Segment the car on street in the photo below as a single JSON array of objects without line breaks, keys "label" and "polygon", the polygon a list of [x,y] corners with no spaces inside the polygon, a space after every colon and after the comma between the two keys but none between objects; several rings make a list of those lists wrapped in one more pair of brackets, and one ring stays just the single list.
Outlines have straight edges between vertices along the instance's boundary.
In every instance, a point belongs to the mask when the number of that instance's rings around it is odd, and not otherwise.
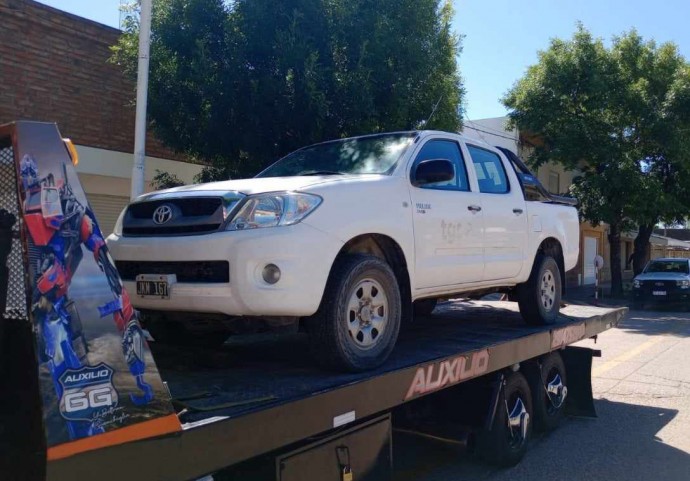
[{"label": "car on street", "polygon": [[544,325],[554,322],[559,311],[565,272],[577,264],[579,244],[579,221],[572,200],[549,195],[515,155],[453,133],[434,131],[411,131],[370,135],[320,143],[290,153],[253,178],[186,186],[146,194],[136,199],[122,213],[107,243],[135,306],[144,314],[145,324],[156,339],[173,339],[179,342],[224,342],[230,332],[247,325],[283,326],[297,323],[307,331],[315,357],[328,365],[351,371],[370,369],[382,364],[393,349],[401,324],[416,314],[430,314],[438,299],[461,295],[471,297],[502,291],[518,302],[525,322]]},{"label": "car on street", "polygon": [[645,267],[642,273],[635,277],[633,281],[633,297],[634,307],[639,309],[644,308],[645,303],[657,302],[672,303],[680,303],[687,307],[690,306],[690,259],[680,258],[659,258],[650,261]]}]

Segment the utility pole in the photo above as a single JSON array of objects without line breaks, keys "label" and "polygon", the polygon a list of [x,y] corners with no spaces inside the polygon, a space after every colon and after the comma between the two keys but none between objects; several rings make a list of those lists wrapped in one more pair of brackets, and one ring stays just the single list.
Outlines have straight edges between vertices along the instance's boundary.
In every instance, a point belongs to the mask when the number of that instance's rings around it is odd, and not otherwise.
[{"label": "utility pole", "polygon": [[146,119],[148,84],[149,68],[151,13],[152,0],[141,0],[138,64],[137,81],[134,158],[132,173],[130,198],[133,200],[144,192],[145,180],[145,153],[146,131]]}]

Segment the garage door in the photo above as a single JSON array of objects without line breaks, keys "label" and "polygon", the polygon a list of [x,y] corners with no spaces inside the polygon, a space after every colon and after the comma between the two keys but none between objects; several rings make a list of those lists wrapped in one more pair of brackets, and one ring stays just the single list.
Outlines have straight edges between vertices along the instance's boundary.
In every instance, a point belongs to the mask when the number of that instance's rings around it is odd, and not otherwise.
[{"label": "garage door", "polygon": [[97,194],[87,194],[88,201],[95,214],[103,235],[107,236],[112,233],[115,224],[120,213],[129,202],[129,198],[122,196],[116,196]]}]

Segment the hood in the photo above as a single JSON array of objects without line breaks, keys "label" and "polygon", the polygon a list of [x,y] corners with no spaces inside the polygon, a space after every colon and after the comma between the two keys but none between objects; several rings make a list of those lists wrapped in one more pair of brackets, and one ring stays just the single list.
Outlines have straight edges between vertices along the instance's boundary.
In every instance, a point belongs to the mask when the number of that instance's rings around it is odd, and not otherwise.
[{"label": "hood", "polygon": [[300,191],[315,185],[345,182],[356,183],[360,181],[370,180],[374,177],[386,177],[378,174],[364,174],[362,175],[334,175],[312,176],[277,177],[255,178],[232,180],[183,186],[149,193],[138,197],[136,201],[145,201],[168,198],[206,196],[221,196],[230,192],[234,192],[247,195],[283,191]]},{"label": "hood", "polygon": [[690,275],[688,274],[670,272],[668,273],[644,273],[639,275],[635,277],[635,280],[643,281],[666,280],[677,280],[690,279]]}]

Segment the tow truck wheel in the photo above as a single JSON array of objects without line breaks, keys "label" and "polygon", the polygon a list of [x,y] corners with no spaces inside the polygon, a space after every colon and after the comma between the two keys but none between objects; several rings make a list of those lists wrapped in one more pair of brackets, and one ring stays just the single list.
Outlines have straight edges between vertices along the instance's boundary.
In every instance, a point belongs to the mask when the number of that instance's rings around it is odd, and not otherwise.
[{"label": "tow truck wheel", "polygon": [[477,452],[486,462],[503,467],[510,467],[516,465],[526,453],[532,430],[532,399],[529,385],[523,374],[515,372],[508,375],[500,392],[494,420],[490,430],[482,430],[477,435]]},{"label": "tow truck wheel", "polygon": [[562,286],[561,274],[556,262],[552,257],[539,253],[536,258],[528,281],[516,287],[516,291],[520,312],[525,322],[530,325],[547,325],[555,322],[560,309]]},{"label": "tow truck wheel", "polygon": [[431,314],[435,308],[437,304],[437,299],[423,299],[414,302],[413,307],[415,317],[416,316],[427,316]]},{"label": "tow truck wheel", "polygon": [[567,395],[567,377],[564,363],[559,353],[554,352],[543,357],[539,365],[534,362],[534,367],[526,372],[532,395],[534,415],[534,427],[540,431],[550,431],[555,429],[560,423],[564,416],[565,402]]},{"label": "tow truck wheel", "polygon": [[375,368],[385,361],[394,347],[399,332],[401,316],[401,297],[397,281],[391,267],[384,261],[372,255],[354,254],[338,259],[332,269],[318,312],[307,320],[307,328],[313,353],[318,361],[336,369],[357,372]]}]

